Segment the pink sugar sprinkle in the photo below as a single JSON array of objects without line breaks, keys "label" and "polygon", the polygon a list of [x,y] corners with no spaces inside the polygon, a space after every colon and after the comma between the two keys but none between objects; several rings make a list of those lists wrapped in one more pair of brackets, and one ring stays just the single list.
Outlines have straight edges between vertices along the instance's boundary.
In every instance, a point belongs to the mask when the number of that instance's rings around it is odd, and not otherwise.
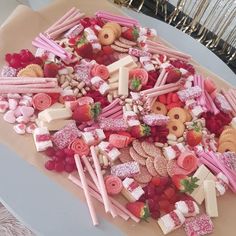
[{"label": "pink sugar sprinkle", "polygon": [[195,217],[187,218],[183,226],[187,236],[200,236],[208,234],[213,232],[213,224],[209,216],[205,214],[202,214],[202,215]]},{"label": "pink sugar sprinkle", "polygon": [[99,120],[99,124],[100,128],[104,130],[105,131],[125,131],[129,128],[128,127],[126,123],[123,118],[100,118]]},{"label": "pink sugar sprinkle", "polygon": [[1,76],[4,77],[12,77],[16,76],[17,72],[17,70],[11,67],[7,66],[3,66],[1,73]]}]

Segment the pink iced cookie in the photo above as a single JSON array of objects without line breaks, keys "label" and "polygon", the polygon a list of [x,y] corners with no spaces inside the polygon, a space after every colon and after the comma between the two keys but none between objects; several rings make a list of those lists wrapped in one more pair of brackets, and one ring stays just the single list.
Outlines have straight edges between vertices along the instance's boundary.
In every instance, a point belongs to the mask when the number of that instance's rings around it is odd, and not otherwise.
[{"label": "pink iced cookie", "polygon": [[209,79],[205,79],[204,82],[204,87],[206,91],[210,94],[216,90],[217,88],[214,82],[212,81],[214,80]]}]

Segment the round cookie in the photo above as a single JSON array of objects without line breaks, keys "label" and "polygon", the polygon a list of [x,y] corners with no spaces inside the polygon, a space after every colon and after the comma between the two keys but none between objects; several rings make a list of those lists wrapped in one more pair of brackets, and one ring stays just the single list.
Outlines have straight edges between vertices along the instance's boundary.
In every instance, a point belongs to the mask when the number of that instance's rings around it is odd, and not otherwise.
[{"label": "round cookie", "polygon": [[228,152],[228,151],[232,152],[236,152],[236,145],[232,142],[226,141],[228,142],[225,142],[219,145],[221,146],[218,147],[218,151],[221,153]]},{"label": "round cookie", "polygon": [[136,175],[133,177],[138,183],[145,184],[150,182],[152,178],[152,176],[148,171],[146,167],[142,166],[140,166],[140,173]]},{"label": "round cookie", "polygon": [[161,156],[161,150],[152,143],[145,141],[144,140],[141,144],[142,147],[145,152],[148,155],[152,157],[156,157]]},{"label": "round cookie", "polygon": [[221,134],[220,136],[222,136],[226,134],[231,134],[236,136],[236,130],[233,128],[229,127],[225,129],[224,129]]},{"label": "round cookie", "polygon": [[37,77],[43,77],[44,73],[43,75],[43,69],[37,64],[31,64],[29,65],[25,68],[30,69],[32,70],[36,73]]},{"label": "round cookie", "polygon": [[129,152],[132,159],[137,162],[141,165],[145,166],[146,165],[146,161],[145,158],[144,158],[135,151],[133,147],[130,147]]},{"label": "round cookie", "polygon": [[37,77],[37,75],[35,71],[31,69],[27,68],[23,68],[25,69],[21,69],[17,74],[17,77]]},{"label": "round cookie", "polygon": [[114,30],[115,34],[116,34],[116,38],[119,38],[122,32],[121,26],[117,23],[115,22],[108,22],[102,27],[105,28],[112,28],[110,29]]},{"label": "round cookie", "polygon": [[141,145],[141,142],[139,140],[135,139],[134,141],[133,139],[132,145],[135,151],[140,155],[145,158],[148,158],[149,157],[143,149]]},{"label": "round cookie", "polygon": [[219,144],[221,144],[225,142],[233,142],[236,146],[236,138],[235,140],[236,136],[234,134],[230,133],[226,134],[228,133],[225,134],[221,136],[220,136],[219,140]]},{"label": "round cookie", "polygon": [[179,107],[175,107],[175,108],[170,109],[168,113],[167,112],[167,116],[169,116],[171,120],[178,120],[182,122],[182,123],[186,122],[187,118],[186,111],[184,109]]},{"label": "round cookie", "polygon": [[154,165],[155,169],[160,176],[168,176],[167,169],[167,161],[164,156],[160,155],[162,156],[155,157],[154,160]]},{"label": "round cookie", "polygon": [[104,29],[100,30],[98,35],[99,41],[102,45],[110,45],[115,41],[116,37],[116,36],[114,32],[111,28],[102,28]]},{"label": "round cookie", "polygon": [[158,174],[154,166],[154,158],[152,157],[148,157],[146,160],[146,166],[149,173],[153,176],[157,176]]},{"label": "round cookie", "polygon": [[166,106],[162,103],[158,102],[155,102],[152,107],[151,110],[153,113],[158,114],[166,115],[167,114],[167,110]]},{"label": "round cookie", "polygon": [[172,120],[167,124],[167,128],[168,128],[170,133],[175,135],[178,138],[182,136],[185,130],[185,126],[184,125],[181,121],[177,120]]}]

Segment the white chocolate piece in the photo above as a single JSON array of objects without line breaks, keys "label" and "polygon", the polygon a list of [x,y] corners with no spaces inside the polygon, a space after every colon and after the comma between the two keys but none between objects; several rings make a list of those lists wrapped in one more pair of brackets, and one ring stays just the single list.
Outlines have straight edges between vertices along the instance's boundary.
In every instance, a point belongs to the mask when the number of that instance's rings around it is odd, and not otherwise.
[{"label": "white chocolate piece", "polygon": [[92,145],[101,141],[106,137],[102,129],[95,129],[94,131],[84,132],[82,133],[82,137],[86,144],[91,145]]},{"label": "white chocolate piece", "polygon": [[109,73],[111,74],[119,70],[120,67],[128,66],[132,68],[138,67],[137,66],[133,59],[130,55],[127,56],[107,66]]},{"label": "white chocolate piece", "polygon": [[117,160],[118,156],[121,154],[117,148],[110,145],[109,142],[106,142],[102,141],[98,146],[100,150],[100,152],[107,156],[110,161],[113,162],[116,160]]},{"label": "white chocolate piece", "polygon": [[117,71],[115,74],[114,72],[111,76],[110,74],[110,78],[108,80],[109,83],[114,83],[118,81],[119,79],[119,74]]},{"label": "white chocolate piece", "polygon": [[128,96],[128,90],[129,74],[129,69],[125,67],[120,67],[119,70],[119,78],[118,91],[118,95],[123,96]]},{"label": "white chocolate piece", "polygon": [[114,90],[118,89],[119,85],[118,82],[114,82],[116,83],[111,83],[109,84],[109,88],[110,90]]},{"label": "white chocolate piece", "polygon": [[175,230],[180,227],[181,227],[181,225],[185,222],[185,218],[182,213],[178,210],[174,210],[174,211],[178,217],[180,222],[180,225],[176,226],[173,220],[170,215],[171,214],[167,214],[161,217],[158,221],[158,223],[160,227],[164,234],[165,235]]},{"label": "white chocolate piece", "polygon": [[50,134],[47,128],[45,127],[41,128],[36,128],[33,133],[33,137],[36,148],[36,149],[39,153],[39,151],[44,151],[49,147],[53,147],[53,144],[51,140],[43,141],[37,141],[37,136],[40,135],[50,135]]},{"label": "white chocolate piece", "polygon": [[70,123],[72,123],[75,121],[73,120],[66,120],[60,119],[49,122],[40,120],[41,119],[36,119],[35,121],[38,127],[43,128],[41,127],[45,127],[50,131],[56,131],[62,129],[62,128]]},{"label": "white chocolate piece", "polygon": [[205,203],[206,213],[211,217],[218,217],[218,212],[217,201],[215,185],[215,181],[209,180],[205,180],[204,183],[204,191]]},{"label": "white chocolate piece", "polygon": [[[121,192],[124,197],[130,202],[134,202],[138,200],[144,193],[143,189],[142,188],[137,182],[135,183],[135,180],[127,177],[127,178],[124,179],[122,183],[123,183],[123,188]],[[138,185],[133,189],[130,188],[131,184],[135,184]]]},{"label": "white chocolate piece", "polygon": [[[163,155],[167,158],[165,159],[171,160],[175,159],[177,157],[178,151],[176,152],[175,148],[169,146],[167,147],[163,147]],[[179,151],[179,155],[180,153],[185,151],[185,148],[183,144],[182,143],[179,143],[175,144],[176,149],[180,150]]]},{"label": "white chocolate piece", "polygon": [[43,121],[49,122],[60,119],[67,119],[71,118],[72,114],[72,111],[68,108],[48,108],[38,114],[38,118]]}]

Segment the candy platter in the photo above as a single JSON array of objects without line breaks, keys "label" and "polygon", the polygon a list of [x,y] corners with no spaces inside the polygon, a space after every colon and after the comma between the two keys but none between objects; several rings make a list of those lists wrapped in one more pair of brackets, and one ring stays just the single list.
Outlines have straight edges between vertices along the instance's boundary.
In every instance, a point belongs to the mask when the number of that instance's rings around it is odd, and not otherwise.
[{"label": "candy platter", "polygon": [[[139,224],[135,227],[136,229],[141,228],[143,228],[143,230],[147,230],[149,229],[154,231],[159,232],[158,226],[153,222],[148,225],[148,228],[143,221],[143,223]],[[36,160],[31,157],[27,160],[33,164],[39,166],[39,164],[37,163],[32,163],[35,162],[40,162],[39,159]],[[47,171],[47,175],[51,175],[52,176],[58,180],[58,182],[61,182],[62,178],[57,175],[55,175],[51,173],[49,174]],[[124,223],[119,222],[121,221],[119,220],[112,221],[116,224],[122,223],[121,224],[124,226],[120,227],[124,229],[129,226],[126,226],[124,221]],[[31,142],[32,146],[32,151],[34,150],[33,148],[33,144],[31,138],[26,137],[20,138],[25,140]],[[227,198],[228,195],[228,197],[231,196],[227,194],[226,196],[225,196],[221,199],[218,201],[224,201],[225,197]],[[18,137],[13,134],[8,135],[12,137]],[[26,157],[30,155],[28,154],[24,156]],[[101,214],[103,214],[103,210],[101,210]],[[217,222],[215,224],[215,227],[217,227]],[[13,127],[9,126],[8,126],[9,129]],[[110,217],[105,216],[109,219]],[[80,8],[82,10],[83,10],[81,6]],[[219,212],[221,212],[220,209]],[[5,123],[4,125],[6,126]],[[36,36],[35,34],[34,36]],[[40,154],[39,156],[41,156]],[[40,160],[42,160],[41,158]],[[215,222],[215,220],[213,221]]]}]

